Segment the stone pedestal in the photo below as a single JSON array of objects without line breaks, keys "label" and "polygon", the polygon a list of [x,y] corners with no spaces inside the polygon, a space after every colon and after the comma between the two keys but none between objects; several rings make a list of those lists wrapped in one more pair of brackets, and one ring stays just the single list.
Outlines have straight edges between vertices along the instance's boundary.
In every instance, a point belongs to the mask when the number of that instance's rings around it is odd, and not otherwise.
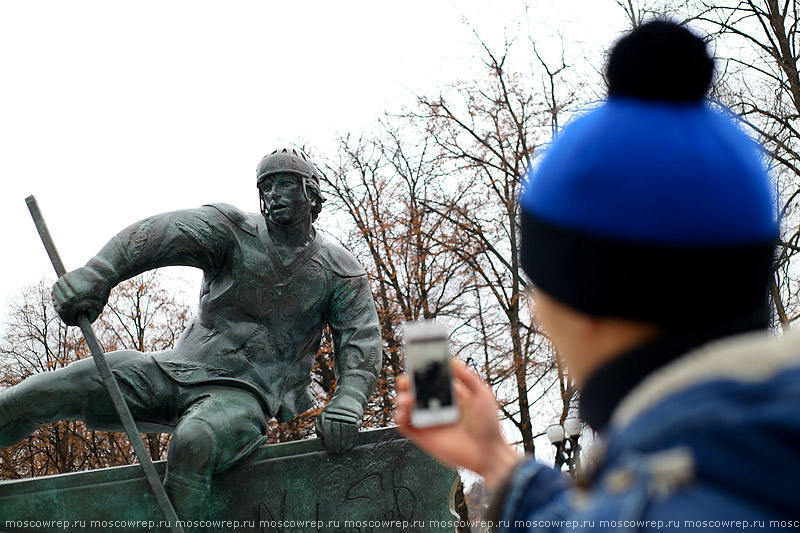
[{"label": "stone pedestal", "polygon": [[[341,456],[328,455],[319,439],[263,446],[241,464],[217,476],[212,487],[212,504],[205,524],[197,524],[209,531],[222,532],[249,531],[275,533],[304,532],[453,532],[457,518],[452,512],[457,474],[427,456],[391,428],[361,432],[356,448]],[[0,531],[53,531],[168,531],[140,468],[136,465],[32,479],[0,482]],[[157,461],[156,468],[163,477],[165,463]]]}]

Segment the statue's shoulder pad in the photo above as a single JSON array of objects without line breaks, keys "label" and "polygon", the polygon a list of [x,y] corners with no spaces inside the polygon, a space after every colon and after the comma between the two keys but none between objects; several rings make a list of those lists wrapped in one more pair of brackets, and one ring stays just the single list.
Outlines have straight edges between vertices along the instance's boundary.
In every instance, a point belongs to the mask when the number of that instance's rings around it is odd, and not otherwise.
[{"label": "statue's shoulder pad", "polygon": [[366,271],[358,260],[352,253],[330,236],[319,235],[323,240],[320,250],[320,256],[327,264],[332,272],[341,277],[356,277],[366,275]]},{"label": "statue's shoulder pad", "polygon": [[247,213],[236,207],[230,204],[222,203],[214,203],[212,204],[207,204],[203,207],[210,207],[215,209],[221,213],[226,218],[238,227],[245,231],[254,235],[257,235],[257,223],[259,215]]}]

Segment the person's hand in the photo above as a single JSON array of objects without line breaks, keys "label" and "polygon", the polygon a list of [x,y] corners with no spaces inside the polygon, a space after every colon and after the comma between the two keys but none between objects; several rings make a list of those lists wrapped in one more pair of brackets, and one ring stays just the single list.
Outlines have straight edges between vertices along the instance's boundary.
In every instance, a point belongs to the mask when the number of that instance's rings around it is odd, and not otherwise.
[{"label": "person's hand", "polygon": [[322,438],[327,450],[334,454],[340,454],[349,450],[355,445],[363,409],[357,400],[347,396],[341,395],[332,398],[317,419],[316,428],[317,435]]},{"label": "person's hand", "polygon": [[520,457],[513,448],[504,441],[500,428],[495,397],[489,387],[461,362],[453,361],[454,388],[460,408],[460,418],[456,423],[440,426],[417,428],[411,424],[411,413],[415,400],[409,391],[409,376],[398,376],[395,418],[400,433],[408,437],[423,450],[449,467],[462,466],[483,476],[490,488],[496,488],[509,473]]},{"label": "person's hand", "polygon": [[92,268],[84,266],[67,273],[57,280],[52,289],[52,298],[55,310],[66,324],[72,326],[77,326],[77,315],[82,312],[86,312],[90,322],[94,321],[102,311],[108,299],[111,288],[111,284]]}]

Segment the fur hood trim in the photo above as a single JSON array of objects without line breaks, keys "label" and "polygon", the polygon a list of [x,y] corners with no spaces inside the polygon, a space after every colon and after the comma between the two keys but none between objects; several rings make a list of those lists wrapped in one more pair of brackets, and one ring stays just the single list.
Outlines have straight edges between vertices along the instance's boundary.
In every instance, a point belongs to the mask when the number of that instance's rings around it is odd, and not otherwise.
[{"label": "fur hood trim", "polygon": [[636,387],[620,404],[612,416],[611,427],[622,428],[633,422],[636,417],[668,397],[708,381],[727,380],[743,382],[757,382],[766,380],[786,370],[800,367],[800,331],[791,331],[776,339],[771,333],[760,332],[734,336],[711,342],[687,354],[652,374]]}]

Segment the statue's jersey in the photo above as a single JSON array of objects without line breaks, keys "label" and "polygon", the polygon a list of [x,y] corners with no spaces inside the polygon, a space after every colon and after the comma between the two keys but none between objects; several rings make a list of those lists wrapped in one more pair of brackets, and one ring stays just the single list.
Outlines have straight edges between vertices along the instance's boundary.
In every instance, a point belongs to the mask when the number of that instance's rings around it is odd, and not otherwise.
[{"label": "statue's jersey", "polygon": [[146,219],[125,229],[94,258],[106,272],[111,267],[118,282],[145,270],[168,265],[186,265],[202,268],[204,276],[197,315],[177,342],[174,349],[152,354],[160,368],[178,382],[216,384],[248,388],[260,398],[269,415],[287,421],[312,406],[310,375],[325,324],[329,325],[334,341],[337,382],[364,393],[364,402],[373,389],[381,363],[380,330],[374,303],[364,269],[350,252],[318,232],[289,265],[283,264],[261,215],[246,214],[232,206],[217,204],[196,209],[167,213]]}]

